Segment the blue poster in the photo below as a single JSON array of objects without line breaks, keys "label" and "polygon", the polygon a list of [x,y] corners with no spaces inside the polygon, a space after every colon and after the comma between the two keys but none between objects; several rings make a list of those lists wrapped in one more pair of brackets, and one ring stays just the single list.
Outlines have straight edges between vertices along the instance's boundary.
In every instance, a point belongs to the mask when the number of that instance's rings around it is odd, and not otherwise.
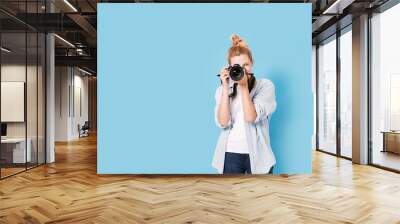
[{"label": "blue poster", "polygon": [[[98,154],[97,173],[102,174],[216,174],[236,169],[232,164],[240,160],[247,173],[260,174],[271,171],[275,174],[311,174],[311,158],[313,123],[313,99],[311,83],[311,4],[127,4],[99,3],[98,8]],[[229,113],[216,111],[218,99],[228,99],[234,88],[236,93],[234,100],[229,105]],[[251,60],[245,51],[234,49],[229,53],[231,46],[246,46],[251,51]],[[234,82],[234,64],[239,65],[236,75],[243,73],[241,81]],[[227,71],[229,78],[221,79],[221,71]],[[250,91],[250,80],[254,78],[255,83]],[[230,113],[230,125],[224,120]],[[220,80],[228,80],[224,88]],[[232,42],[232,37],[239,38]]]}]

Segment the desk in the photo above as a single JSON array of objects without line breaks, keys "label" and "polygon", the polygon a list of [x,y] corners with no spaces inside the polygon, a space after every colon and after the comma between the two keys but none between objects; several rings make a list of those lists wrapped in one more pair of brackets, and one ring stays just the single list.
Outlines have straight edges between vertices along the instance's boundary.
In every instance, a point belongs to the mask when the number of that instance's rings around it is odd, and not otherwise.
[{"label": "desk", "polygon": [[[31,162],[31,146],[32,142],[30,138],[27,138],[27,149],[25,152],[25,138],[8,138],[4,139],[1,139],[2,150],[1,155],[3,160],[4,159],[9,163],[20,163]],[[24,160],[27,159],[27,161]]]},{"label": "desk", "polygon": [[382,152],[390,152],[398,154],[400,154],[400,131],[384,131],[380,133],[383,133],[383,148]]}]

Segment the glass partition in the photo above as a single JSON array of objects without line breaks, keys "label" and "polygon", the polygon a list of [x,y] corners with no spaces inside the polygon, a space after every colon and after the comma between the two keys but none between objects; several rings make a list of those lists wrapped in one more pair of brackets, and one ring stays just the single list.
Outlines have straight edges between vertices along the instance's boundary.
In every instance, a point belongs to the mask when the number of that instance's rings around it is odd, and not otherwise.
[{"label": "glass partition", "polygon": [[45,81],[46,81],[45,76],[45,69],[46,61],[45,63],[46,58],[45,45],[46,43],[45,34],[39,32],[38,37],[38,63],[37,67],[38,71],[37,82],[37,103],[38,101],[37,110],[37,126],[38,130],[37,137],[38,157],[37,161],[39,165],[45,163],[45,157],[46,159],[45,150],[45,104],[45,95],[46,91],[45,90],[46,86]]},{"label": "glass partition", "polygon": [[[1,179],[39,165],[45,163],[45,69],[45,61],[46,57],[45,46],[46,43],[45,34],[27,24],[12,17],[12,14],[5,14],[0,11],[0,45],[1,49],[0,64],[0,91],[1,95],[0,100],[1,141],[0,148],[0,177]],[[20,16],[24,13],[43,13],[45,9],[44,6],[45,1],[0,1],[0,7],[14,10],[15,14]]]},{"label": "glass partition", "polygon": [[27,59],[27,97],[26,101],[27,119],[27,147],[31,152],[30,154],[31,158],[27,165],[28,168],[33,167],[37,165],[38,156],[37,131],[38,133],[37,104],[38,90],[37,86],[38,74],[38,47],[37,49],[38,41],[38,36],[36,32],[27,32],[27,53],[28,51]]},{"label": "glass partition", "polygon": [[27,69],[26,62],[26,58],[27,54],[26,49],[26,32],[6,33],[1,33],[1,45],[2,49],[1,56],[1,104],[0,108],[1,114],[1,126],[2,132],[0,149],[1,151],[1,172],[2,178],[26,170],[26,162],[31,162],[31,158],[32,152],[29,147],[27,151],[26,136],[26,80]]}]

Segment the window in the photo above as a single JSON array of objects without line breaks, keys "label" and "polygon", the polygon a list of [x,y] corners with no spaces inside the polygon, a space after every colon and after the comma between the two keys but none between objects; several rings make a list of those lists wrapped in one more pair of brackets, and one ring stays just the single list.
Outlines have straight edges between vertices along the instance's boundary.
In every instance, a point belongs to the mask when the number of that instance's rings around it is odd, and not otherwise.
[{"label": "window", "polygon": [[343,31],[340,37],[340,123],[340,144],[341,142],[340,150],[340,154],[345,157],[352,158],[352,38],[351,25],[347,30]]},{"label": "window", "polygon": [[371,57],[372,61],[371,82],[371,126],[372,153],[371,155],[373,164],[397,170],[400,170],[400,76],[400,65],[399,61],[400,55],[400,34],[398,30],[400,18],[400,4],[399,4],[379,14],[374,14],[371,20],[371,38],[372,42]]},{"label": "window", "polygon": [[336,44],[335,35],[324,43],[319,45],[318,50],[318,119],[318,149],[332,153],[336,153]]}]

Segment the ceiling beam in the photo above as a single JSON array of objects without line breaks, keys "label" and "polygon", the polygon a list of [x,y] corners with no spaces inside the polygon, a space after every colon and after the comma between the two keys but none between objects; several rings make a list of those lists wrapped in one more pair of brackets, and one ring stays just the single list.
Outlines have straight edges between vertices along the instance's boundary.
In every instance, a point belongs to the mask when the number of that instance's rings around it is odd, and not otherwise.
[{"label": "ceiling beam", "polygon": [[94,71],[96,71],[97,65],[97,61],[95,57],[87,56],[55,56],[55,65],[58,66],[76,66],[87,67]]}]

